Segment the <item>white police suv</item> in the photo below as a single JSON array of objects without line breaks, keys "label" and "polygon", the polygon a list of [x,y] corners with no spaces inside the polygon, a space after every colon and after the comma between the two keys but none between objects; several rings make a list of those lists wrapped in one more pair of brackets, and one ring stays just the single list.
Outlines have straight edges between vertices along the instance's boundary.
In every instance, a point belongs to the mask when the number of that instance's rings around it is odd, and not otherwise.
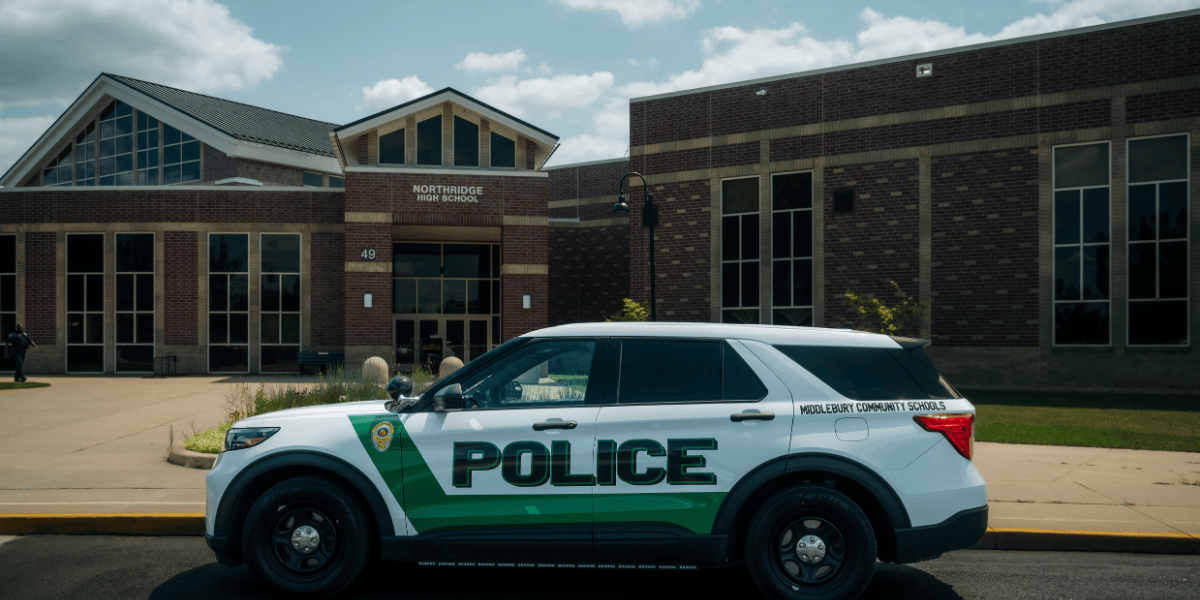
[{"label": "white police suv", "polygon": [[247,564],[256,575],[283,590],[304,595],[330,595],[354,581],[371,557],[431,565],[486,567],[538,567],[686,569],[743,559],[763,593],[772,598],[854,598],[868,585],[876,559],[909,563],[973,545],[985,532],[988,512],[985,483],[971,461],[975,408],[939,375],[918,340],[833,329],[679,323],[587,323],[542,329],[514,339],[470,363],[416,397],[285,410],[245,419],[229,431],[222,454],[207,478],[207,543],[224,565]]}]

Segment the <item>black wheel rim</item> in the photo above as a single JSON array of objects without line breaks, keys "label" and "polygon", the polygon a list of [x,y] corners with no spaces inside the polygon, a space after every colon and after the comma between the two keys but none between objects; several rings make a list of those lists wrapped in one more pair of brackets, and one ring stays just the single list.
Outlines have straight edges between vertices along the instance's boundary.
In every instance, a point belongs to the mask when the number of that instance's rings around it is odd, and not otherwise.
[{"label": "black wheel rim", "polygon": [[[340,554],[340,532],[336,521],[330,517],[331,511],[321,506],[307,505],[283,505],[278,508],[267,535],[267,553],[269,562],[277,573],[290,580],[301,582],[318,579],[336,562]],[[295,541],[294,536],[298,530],[317,535],[315,546]]]},{"label": "black wheel rim", "polygon": [[846,539],[839,528],[830,520],[820,516],[809,515],[798,518],[779,529],[773,539],[772,564],[777,574],[791,585],[806,588],[823,587],[839,579],[846,571],[849,555]]}]

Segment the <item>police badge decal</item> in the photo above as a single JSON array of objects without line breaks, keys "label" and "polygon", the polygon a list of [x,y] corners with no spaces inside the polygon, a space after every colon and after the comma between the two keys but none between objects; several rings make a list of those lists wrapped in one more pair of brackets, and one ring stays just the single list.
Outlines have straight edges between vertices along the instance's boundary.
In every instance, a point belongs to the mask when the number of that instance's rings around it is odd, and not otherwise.
[{"label": "police badge decal", "polygon": [[385,421],[377,424],[372,428],[371,433],[372,440],[377,451],[382,452],[387,451],[392,442],[394,435],[394,425],[389,422]]}]

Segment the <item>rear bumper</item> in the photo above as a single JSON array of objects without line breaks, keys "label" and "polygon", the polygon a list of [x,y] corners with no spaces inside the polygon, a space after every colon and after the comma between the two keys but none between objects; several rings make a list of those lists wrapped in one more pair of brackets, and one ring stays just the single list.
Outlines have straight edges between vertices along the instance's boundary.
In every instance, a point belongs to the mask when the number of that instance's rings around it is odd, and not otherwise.
[{"label": "rear bumper", "polygon": [[988,520],[988,506],[984,506],[959,512],[942,522],[934,525],[896,530],[896,563],[910,563],[935,558],[942,553],[971,547],[981,539],[986,531]]}]

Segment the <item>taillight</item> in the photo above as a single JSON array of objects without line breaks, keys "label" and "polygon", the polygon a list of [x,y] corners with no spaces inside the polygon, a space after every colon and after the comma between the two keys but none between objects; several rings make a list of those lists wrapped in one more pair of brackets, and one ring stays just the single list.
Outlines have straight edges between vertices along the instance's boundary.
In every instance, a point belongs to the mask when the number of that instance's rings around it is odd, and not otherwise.
[{"label": "taillight", "polygon": [[914,416],[914,421],[924,429],[928,431],[941,433],[951,444],[959,454],[970,461],[973,449],[973,425],[975,418],[973,414],[945,414],[943,415],[932,415]]}]

